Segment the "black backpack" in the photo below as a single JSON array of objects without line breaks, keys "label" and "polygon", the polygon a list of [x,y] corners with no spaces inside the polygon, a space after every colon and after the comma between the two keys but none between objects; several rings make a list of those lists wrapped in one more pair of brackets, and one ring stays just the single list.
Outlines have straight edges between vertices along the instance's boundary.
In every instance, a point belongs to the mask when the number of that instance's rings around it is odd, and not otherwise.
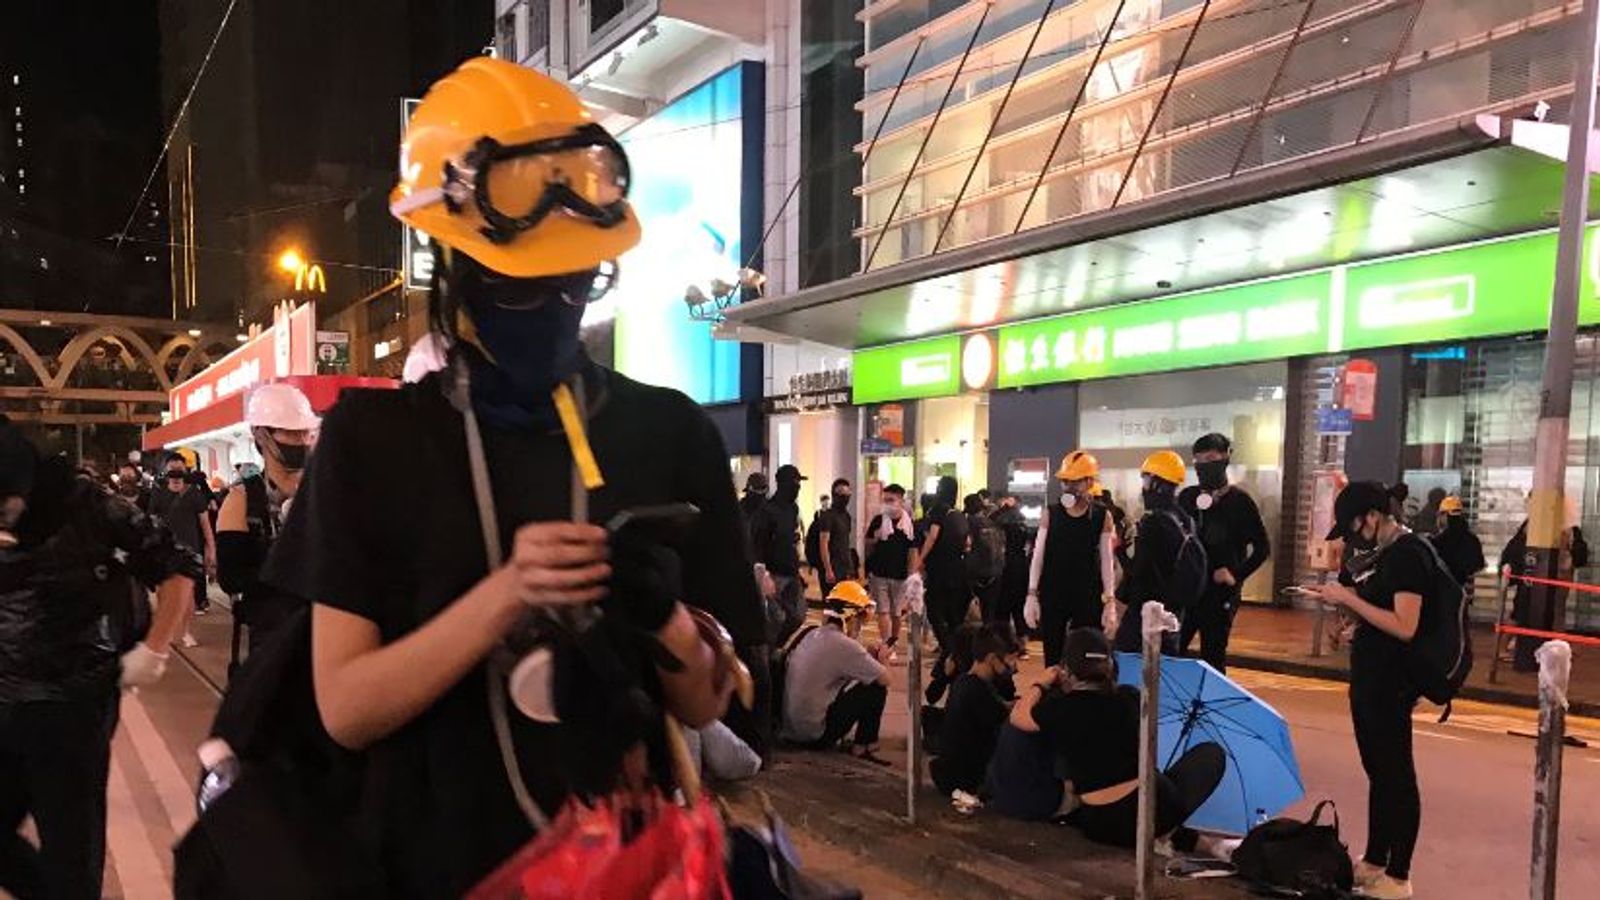
[{"label": "black backpack", "polygon": [[1212,578],[1207,552],[1191,520],[1185,515],[1177,511],[1168,509],[1161,512],[1176,526],[1181,535],[1181,540],[1170,572],[1164,580],[1161,600],[1170,610],[1180,611],[1196,607]]},{"label": "black backpack", "polygon": [[814,569],[821,571],[823,567],[823,539],[827,532],[826,513],[819,513],[814,518],[807,530],[804,540],[804,555],[806,563]]},{"label": "black backpack", "polygon": [[802,640],[819,626],[813,623],[804,625],[794,632],[773,655],[769,668],[772,697],[772,719],[775,724],[780,726],[783,721],[786,690],[786,681],[787,665],[789,657]]},{"label": "black backpack", "polygon": [[1418,539],[1426,549],[1432,562],[1433,590],[1424,598],[1416,632],[1408,647],[1407,668],[1419,692],[1431,702],[1445,707],[1440,722],[1448,718],[1452,701],[1470,673],[1474,660],[1468,625],[1470,593],[1455,576],[1431,539],[1418,535]]},{"label": "black backpack", "polygon": [[[1305,898],[1339,898],[1347,896],[1354,883],[1353,865],[1347,847],[1341,840],[1338,813],[1332,801],[1323,801],[1316,806],[1309,820],[1302,822],[1287,818],[1272,819],[1251,829],[1233,854],[1232,861],[1239,876],[1259,888]],[[1320,820],[1325,807],[1333,810],[1333,824],[1322,824]]]},{"label": "black backpack", "polygon": [[981,585],[991,582],[1003,573],[1005,561],[1006,541],[1004,532],[986,515],[976,514],[967,516],[972,547],[965,556],[967,575],[972,584]]}]

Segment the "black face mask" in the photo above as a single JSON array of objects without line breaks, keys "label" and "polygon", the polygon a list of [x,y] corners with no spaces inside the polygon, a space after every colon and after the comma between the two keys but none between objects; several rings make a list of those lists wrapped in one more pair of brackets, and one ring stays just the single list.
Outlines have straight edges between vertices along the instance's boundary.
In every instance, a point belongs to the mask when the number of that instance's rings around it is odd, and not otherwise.
[{"label": "black face mask", "polygon": [[1370,538],[1363,533],[1364,529],[1364,526],[1352,531],[1347,534],[1345,542],[1349,548],[1358,553],[1369,553],[1377,548],[1377,541],[1375,536]]},{"label": "black face mask", "polygon": [[799,483],[785,483],[781,482],[777,485],[772,499],[782,503],[795,503],[797,500],[800,489]]},{"label": "black face mask", "polygon": [[1210,491],[1221,489],[1227,485],[1227,468],[1229,464],[1227,460],[1217,460],[1206,462],[1199,462],[1195,464],[1195,468],[1199,485],[1202,489]]},{"label": "black face mask", "polygon": [[850,494],[834,493],[832,500],[832,507],[837,510],[844,511],[848,508],[851,498]]},{"label": "black face mask", "polygon": [[276,446],[276,455],[279,462],[287,469],[294,471],[299,471],[304,469],[308,457],[309,447],[303,444],[289,444],[274,442]]},{"label": "black face mask", "polygon": [[1142,488],[1141,495],[1144,507],[1148,510],[1164,509],[1173,506],[1175,502],[1175,486],[1163,481],[1155,481]]}]

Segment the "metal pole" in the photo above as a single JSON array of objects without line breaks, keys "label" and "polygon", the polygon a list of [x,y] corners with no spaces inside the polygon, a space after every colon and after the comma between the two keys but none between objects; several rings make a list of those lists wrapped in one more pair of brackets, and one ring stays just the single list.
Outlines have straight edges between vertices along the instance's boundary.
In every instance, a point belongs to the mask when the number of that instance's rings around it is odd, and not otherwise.
[{"label": "metal pole", "polygon": [[917,798],[921,781],[922,745],[920,723],[920,699],[923,693],[922,680],[923,615],[914,611],[908,614],[908,634],[910,649],[907,676],[907,708],[909,714],[906,787],[907,819],[914,825],[917,820]]},{"label": "metal pole", "polygon": [[1161,614],[1160,604],[1152,601],[1140,611],[1142,627],[1142,685],[1140,711],[1138,813],[1136,836],[1136,871],[1135,899],[1142,900],[1153,897],[1157,751],[1157,721],[1159,713],[1159,672],[1163,633],[1150,627],[1152,616]]},{"label": "metal pole", "polygon": [[1504,642],[1504,637],[1499,628],[1505,624],[1509,587],[1508,582],[1502,573],[1497,573],[1497,594],[1499,603],[1498,607],[1497,622],[1492,644],[1492,653],[1488,678],[1490,684],[1498,684],[1498,670]]},{"label": "metal pole", "polygon": [[[1528,571],[1552,579],[1559,578],[1560,540],[1564,528],[1562,496],[1569,437],[1578,300],[1582,277],[1583,234],[1587,216],[1589,188],[1588,156],[1593,128],[1597,57],[1600,52],[1600,0],[1584,2],[1580,27],[1572,32],[1578,44],[1562,206],[1559,227],[1557,260],[1543,373],[1527,546]],[[1531,626],[1553,631],[1561,591],[1550,586],[1529,584]],[[1535,642],[1525,639],[1517,641],[1516,670],[1533,671]]]},{"label": "metal pole", "polygon": [[1551,641],[1540,650],[1539,729],[1536,756],[1533,839],[1530,878],[1530,900],[1555,900],[1559,833],[1560,802],[1566,709],[1566,694],[1570,673],[1570,646],[1564,641]]},{"label": "metal pole", "polygon": [[1315,607],[1312,634],[1312,640],[1310,656],[1316,658],[1323,656],[1324,637],[1326,616],[1326,604],[1318,603]]}]

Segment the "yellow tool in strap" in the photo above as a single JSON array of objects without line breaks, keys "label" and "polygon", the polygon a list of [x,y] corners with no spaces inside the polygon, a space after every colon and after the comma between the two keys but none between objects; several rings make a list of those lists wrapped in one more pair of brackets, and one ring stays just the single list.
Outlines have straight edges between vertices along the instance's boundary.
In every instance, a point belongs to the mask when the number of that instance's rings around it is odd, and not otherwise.
[{"label": "yellow tool in strap", "polygon": [[586,489],[592,491],[604,486],[605,482],[588,439],[583,421],[578,412],[577,402],[569,385],[561,382],[553,391],[552,396],[576,466]]}]

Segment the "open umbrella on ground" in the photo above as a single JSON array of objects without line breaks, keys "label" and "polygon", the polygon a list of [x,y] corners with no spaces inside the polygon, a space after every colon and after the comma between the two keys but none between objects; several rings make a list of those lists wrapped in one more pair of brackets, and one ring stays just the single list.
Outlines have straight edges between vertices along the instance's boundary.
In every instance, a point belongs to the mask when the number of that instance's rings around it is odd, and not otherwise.
[{"label": "open umbrella on ground", "polygon": [[[1164,770],[1193,746],[1211,741],[1221,746],[1227,757],[1227,770],[1214,793],[1187,822],[1190,828],[1242,835],[1261,820],[1276,815],[1305,794],[1286,721],[1276,710],[1201,660],[1162,656],[1158,713],[1158,764]],[[1133,653],[1117,653],[1119,682],[1137,687],[1141,684],[1141,656]]]}]

